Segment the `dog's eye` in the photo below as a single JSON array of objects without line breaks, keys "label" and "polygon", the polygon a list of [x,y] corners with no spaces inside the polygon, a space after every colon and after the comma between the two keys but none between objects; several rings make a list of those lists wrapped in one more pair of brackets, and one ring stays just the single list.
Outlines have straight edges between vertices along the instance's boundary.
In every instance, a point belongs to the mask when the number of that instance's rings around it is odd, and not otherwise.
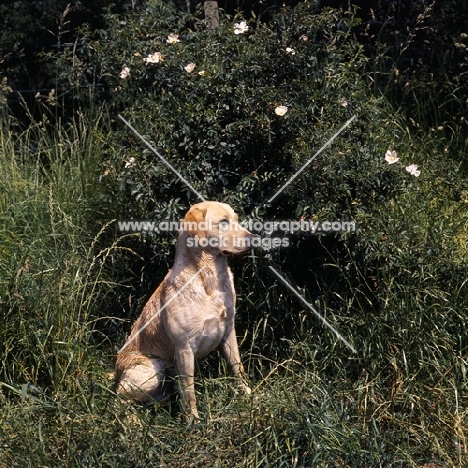
[{"label": "dog's eye", "polygon": [[229,221],[228,219],[224,219],[218,222],[219,229],[227,229],[229,226]]}]

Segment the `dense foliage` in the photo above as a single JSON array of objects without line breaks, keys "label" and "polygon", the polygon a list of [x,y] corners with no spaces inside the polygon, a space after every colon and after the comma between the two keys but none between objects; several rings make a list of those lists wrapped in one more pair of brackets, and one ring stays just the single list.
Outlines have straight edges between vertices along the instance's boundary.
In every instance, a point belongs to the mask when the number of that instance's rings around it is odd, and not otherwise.
[{"label": "dense foliage", "polygon": [[[36,94],[34,109],[11,92],[9,74],[2,75],[0,133],[0,176],[4,182],[0,195],[0,345],[1,457],[11,466],[372,466],[465,466],[467,461],[466,417],[467,357],[466,292],[468,187],[463,161],[467,143],[464,99],[468,96],[464,78],[466,55],[462,33],[442,84],[416,78],[421,70],[401,60],[407,50],[360,37],[366,26],[352,11],[331,10],[309,0],[276,13],[268,23],[221,13],[219,30],[176,4],[154,0],[103,13],[100,28],[81,27],[74,46],[44,57],[56,78],[56,87]],[[181,426],[176,411],[129,406],[114,397],[110,375],[117,352],[146,297],[165,274],[173,259],[175,233],[121,233],[117,220],[177,220],[200,197],[229,202],[244,220],[355,221],[355,231],[278,233],[260,232],[265,240],[280,234],[290,247],[255,250],[250,257],[234,263],[243,356],[254,390],[252,398],[235,395],[224,369],[213,356],[205,361],[197,390],[204,421],[197,428]],[[335,329],[328,328],[270,272],[273,265]],[[408,34],[408,47],[425,21],[436,21],[434,4]],[[6,104],[21,102],[27,110],[17,119]],[[182,181],[141,137],[182,175]],[[299,171],[292,183],[276,194]],[[133,125],[137,135],[118,115]]]}]

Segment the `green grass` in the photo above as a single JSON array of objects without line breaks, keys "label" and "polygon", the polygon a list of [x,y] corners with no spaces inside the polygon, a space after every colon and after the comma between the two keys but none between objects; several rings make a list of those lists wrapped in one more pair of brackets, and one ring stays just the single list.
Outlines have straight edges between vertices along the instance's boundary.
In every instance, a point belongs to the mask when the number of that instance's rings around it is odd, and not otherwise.
[{"label": "green grass", "polygon": [[[130,290],[126,260],[134,255],[125,239],[116,236],[107,221],[113,217],[108,191],[100,179],[107,156],[106,125],[102,118],[81,118],[66,126],[34,123],[22,132],[13,131],[4,117],[0,122],[0,305],[2,316],[0,327],[0,466],[11,467],[331,467],[421,467],[433,461],[446,468],[468,465],[467,335],[466,316],[466,201],[457,201],[459,174],[443,153],[443,142],[405,137],[406,157],[426,170],[419,179],[408,179],[410,187],[392,201],[358,220],[368,250],[356,247],[360,257],[350,255],[347,269],[338,260],[329,267],[345,286],[339,291],[324,287],[316,299],[317,308],[358,348],[355,356],[298,303],[263,274],[267,258],[247,259],[239,278],[239,334],[243,336],[243,358],[251,378],[252,396],[238,395],[222,364],[212,357],[205,364],[197,384],[198,404],[204,419],[197,425],[182,424],[177,412],[166,408],[146,408],[118,400],[113,393],[111,376],[115,355],[129,326],[113,315],[112,306],[119,303],[117,290]],[[372,275],[365,268],[366,262],[382,266]]]}]

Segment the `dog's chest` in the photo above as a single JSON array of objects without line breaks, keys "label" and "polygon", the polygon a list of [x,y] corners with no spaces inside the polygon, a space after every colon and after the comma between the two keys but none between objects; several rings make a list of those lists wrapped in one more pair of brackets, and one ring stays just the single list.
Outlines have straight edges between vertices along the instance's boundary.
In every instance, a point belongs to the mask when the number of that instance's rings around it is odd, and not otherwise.
[{"label": "dog's chest", "polygon": [[202,312],[204,310],[209,319],[217,319],[223,321],[233,319],[234,309],[234,294],[232,284],[232,280],[229,274],[227,274],[218,279],[215,275],[209,275],[203,279],[203,291],[200,291],[201,293],[199,298]]},{"label": "dog's chest", "polygon": [[194,316],[195,320],[194,327],[194,332],[191,338],[191,346],[196,356],[202,358],[218,347],[226,332],[227,327],[231,325],[234,318],[234,311],[232,297],[231,293],[217,292],[209,296],[208,301],[205,297],[204,304],[204,308],[198,311],[194,310]]}]

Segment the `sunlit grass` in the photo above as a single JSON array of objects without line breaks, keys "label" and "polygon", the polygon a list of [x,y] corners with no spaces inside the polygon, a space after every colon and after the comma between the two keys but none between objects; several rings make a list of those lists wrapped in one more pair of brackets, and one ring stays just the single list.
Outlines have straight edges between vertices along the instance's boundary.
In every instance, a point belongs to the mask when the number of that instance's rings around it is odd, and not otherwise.
[{"label": "sunlit grass", "polygon": [[[177,407],[147,408],[115,398],[111,376],[114,358],[131,320],[121,312],[132,310],[131,293],[118,295],[120,290],[133,291],[125,277],[133,277],[125,260],[136,256],[127,242],[112,231],[113,210],[108,189],[101,182],[102,162],[106,157],[105,123],[99,118],[83,119],[66,126],[47,127],[33,122],[24,132],[12,131],[4,117],[0,124],[0,209],[0,366],[0,466],[187,467],[421,467],[432,462],[442,467],[463,467],[468,463],[467,358],[466,292],[465,211],[457,202],[457,169],[437,150],[444,147],[437,140],[423,141],[406,133],[399,156],[422,167],[419,179],[408,175],[405,189],[390,201],[359,215],[359,238],[346,261],[334,257],[324,266],[336,282],[319,282],[321,289],[312,297],[307,290],[300,290],[358,350],[355,355],[267,273],[271,258],[260,255],[246,259],[237,272],[240,341],[253,392],[250,397],[237,393],[224,367],[213,356],[203,363],[196,387],[202,422],[188,426],[181,422]],[[112,305],[121,307],[113,316]]]}]

